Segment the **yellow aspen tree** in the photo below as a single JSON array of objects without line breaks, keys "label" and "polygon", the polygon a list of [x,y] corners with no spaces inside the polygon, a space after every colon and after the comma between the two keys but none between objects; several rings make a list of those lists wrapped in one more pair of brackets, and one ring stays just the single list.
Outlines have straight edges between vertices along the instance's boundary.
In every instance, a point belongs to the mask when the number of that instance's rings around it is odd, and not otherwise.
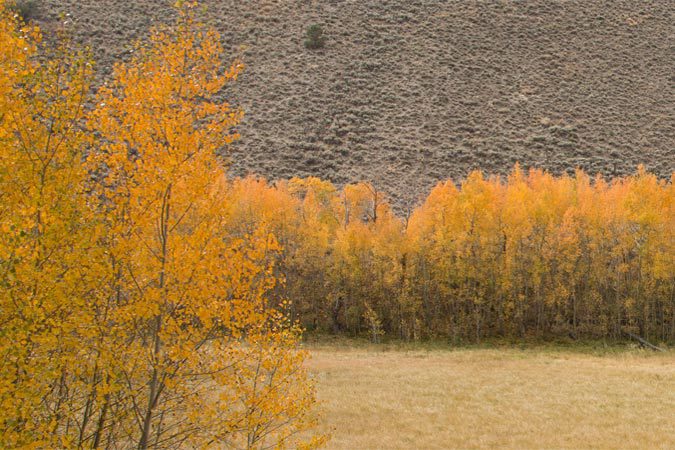
[{"label": "yellow aspen tree", "polygon": [[[452,181],[446,181],[438,184],[430,193],[422,205],[412,213],[406,233],[413,258],[410,262],[412,267],[413,289],[409,303],[413,317],[408,318],[408,328],[415,332],[420,315],[424,317],[425,327],[451,336],[457,340],[459,334],[455,322],[457,314],[452,310],[456,302],[441,301],[435,306],[431,306],[434,299],[446,299],[452,295],[452,282],[444,283],[443,280],[450,280],[457,275],[454,266],[456,259],[456,239],[460,229],[457,220],[460,216],[458,212],[458,201],[459,191]],[[439,312],[435,314],[429,314],[434,310]]]},{"label": "yellow aspen tree", "polygon": [[493,238],[498,235],[495,231],[498,222],[499,179],[485,179],[480,172],[473,172],[462,185],[458,200],[460,227],[457,240],[455,269],[459,278],[453,284],[459,286],[458,292],[461,305],[462,326],[466,334],[479,341],[485,332],[485,315],[488,310],[485,300],[489,297],[490,279],[488,275],[493,257]]},{"label": "yellow aspen tree", "polygon": [[[358,332],[366,328],[366,322],[381,321],[391,329],[391,324],[400,322],[398,306],[393,300],[401,291],[401,261],[404,250],[403,245],[403,224],[398,218],[394,217],[383,193],[376,190],[372,185],[365,183],[345,186],[342,195],[345,211],[349,211],[341,227],[336,230],[335,240],[333,249],[334,273],[333,282],[336,287],[335,299],[336,305],[343,309],[343,325],[347,325],[351,331]],[[338,321],[337,308],[332,315],[334,323]]]},{"label": "yellow aspen tree", "polygon": [[327,331],[329,324],[329,317],[336,300],[335,295],[332,302],[327,300],[332,291],[331,282],[333,247],[337,229],[340,225],[340,220],[344,216],[340,199],[336,188],[329,182],[313,177],[303,179],[297,178],[290,179],[286,187],[289,194],[299,202],[297,243],[295,245],[296,251],[288,262],[284,275],[286,280],[287,296],[295,300],[292,306],[294,315],[300,318],[308,331]]},{"label": "yellow aspen tree", "polygon": [[225,445],[246,448],[294,445],[294,437],[312,421],[307,411],[314,401],[312,388],[301,366],[305,354],[297,350],[298,331],[267,302],[267,296],[277,283],[272,266],[281,247],[267,229],[259,228],[242,236],[227,235],[228,186],[215,153],[238,137],[234,129],[243,113],[215,97],[243,70],[238,61],[223,70],[220,38],[215,31],[202,27],[194,18],[195,3],[180,3],[176,28],[154,30],[148,45],[139,45],[131,62],[116,65],[113,82],[102,88],[88,125],[97,136],[98,150],[92,153],[90,165],[101,177],[102,212],[108,217],[104,242],[108,257],[107,279],[111,308],[106,317],[108,335],[106,351],[117,355],[110,368],[112,405],[101,399],[99,418],[108,409],[103,428],[110,439],[140,448]]},{"label": "yellow aspen tree", "polygon": [[667,195],[668,191],[665,181],[659,181],[654,175],[648,174],[641,165],[636,175],[632,178],[624,199],[625,219],[630,237],[626,243],[628,253],[625,257],[633,260],[633,270],[629,297],[633,302],[633,315],[637,323],[638,331],[641,335],[660,335],[656,325],[665,321],[664,307],[659,300],[672,292],[672,276],[666,268],[673,266],[673,250],[672,207],[673,199]]},{"label": "yellow aspen tree", "polygon": [[77,441],[91,368],[90,329],[92,309],[88,299],[97,284],[96,220],[92,215],[85,194],[87,175],[83,165],[86,137],[80,129],[84,106],[89,90],[88,81],[91,76],[91,68],[82,55],[74,54],[61,47],[38,59],[41,36],[38,29],[21,25],[0,5],[0,229],[0,360],[0,429],[0,446],[11,448],[22,446],[66,447]]}]

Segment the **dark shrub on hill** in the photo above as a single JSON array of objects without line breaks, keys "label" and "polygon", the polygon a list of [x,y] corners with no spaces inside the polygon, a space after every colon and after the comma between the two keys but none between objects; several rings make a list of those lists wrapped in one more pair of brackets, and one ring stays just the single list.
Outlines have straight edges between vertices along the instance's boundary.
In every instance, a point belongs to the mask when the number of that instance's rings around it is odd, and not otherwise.
[{"label": "dark shrub on hill", "polygon": [[318,24],[313,24],[307,28],[306,34],[305,47],[309,49],[319,49],[324,47],[327,39],[324,34],[322,27]]}]

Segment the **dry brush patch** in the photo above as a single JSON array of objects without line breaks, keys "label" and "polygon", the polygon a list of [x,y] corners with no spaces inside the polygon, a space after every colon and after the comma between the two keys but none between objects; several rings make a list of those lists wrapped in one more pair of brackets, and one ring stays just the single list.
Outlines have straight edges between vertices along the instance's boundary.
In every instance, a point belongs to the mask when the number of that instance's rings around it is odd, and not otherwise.
[{"label": "dry brush patch", "polygon": [[464,349],[453,351],[381,351],[381,347],[351,348],[333,348],[324,346],[313,350],[309,367],[318,381],[318,393],[324,409],[324,430],[333,433],[329,449],[403,448],[672,448],[675,444],[671,426],[675,402],[675,353],[655,354],[637,351],[622,352],[600,356],[565,350],[552,351],[546,349],[514,350]]},{"label": "dry brush patch", "polygon": [[[248,69],[228,96],[246,110],[233,174],[255,172],[272,179],[314,175],[340,184],[367,179],[396,199],[401,210],[441,179],[461,179],[475,167],[491,173],[507,173],[516,161],[560,173],[580,167],[590,173],[629,174],[640,163],[664,178],[675,168],[673,106],[673,7],[669,0],[603,2],[599,0],[554,2],[543,0],[516,2],[370,0],[329,2],[204,0],[206,20],[220,31],[231,54],[240,55]],[[42,22],[57,21],[59,13],[68,13],[69,26],[78,41],[91,45],[102,73],[110,70],[112,61],[129,56],[130,42],[146,33],[151,23],[170,21],[172,13],[169,0],[40,0]],[[306,28],[320,23],[327,39],[321,51],[304,48]]]}]

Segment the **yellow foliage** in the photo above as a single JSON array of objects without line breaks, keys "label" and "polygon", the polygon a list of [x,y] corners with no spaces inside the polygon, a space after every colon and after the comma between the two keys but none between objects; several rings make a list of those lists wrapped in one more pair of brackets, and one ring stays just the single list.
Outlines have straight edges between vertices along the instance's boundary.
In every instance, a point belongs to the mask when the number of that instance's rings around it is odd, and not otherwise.
[{"label": "yellow foliage", "polygon": [[[283,280],[274,269],[281,250],[272,219],[234,231],[231,221],[247,198],[229,184],[215,154],[238,137],[233,127],[241,120],[242,112],[215,98],[228,83],[235,80],[243,67],[236,62],[223,70],[219,35],[195,22],[192,2],[181,2],[175,27],[154,30],[147,44],[139,44],[131,61],[116,66],[113,78],[99,92],[92,111],[82,110],[89,97],[90,66],[82,56],[62,49],[53,57],[38,57],[39,32],[20,27],[8,13],[0,11],[0,228],[0,358],[0,447],[78,448],[85,447],[206,447],[228,445],[245,448],[287,447],[322,443],[320,436],[301,443],[298,433],[312,426],[313,387],[302,366],[306,354],[299,349],[300,328],[285,315],[273,294]],[[279,202],[279,195],[263,205],[266,211]],[[276,215],[276,224],[285,224],[286,215]]]},{"label": "yellow foliage", "polygon": [[284,244],[277,268],[286,283],[277,290],[277,298],[293,297],[292,314],[313,330],[371,333],[374,317],[387,335],[408,338],[443,336],[458,340],[479,340],[485,337],[512,335],[614,337],[631,330],[663,340],[675,339],[675,314],[671,300],[675,271],[673,184],[657,179],[640,168],[635,176],[607,181],[599,177],[592,179],[580,170],[573,176],[556,177],[537,169],[525,172],[517,166],[506,179],[484,177],[479,171],[469,175],[459,188],[450,181],[438,184],[405,223],[392,214],[383,194],[367,183],[346,186],[341,190],[316,178],[296,179],[271,186],[260,180],[234,180],[234,192],[242,201],[238,210],[232,210],[231,223],[270,224]]}]

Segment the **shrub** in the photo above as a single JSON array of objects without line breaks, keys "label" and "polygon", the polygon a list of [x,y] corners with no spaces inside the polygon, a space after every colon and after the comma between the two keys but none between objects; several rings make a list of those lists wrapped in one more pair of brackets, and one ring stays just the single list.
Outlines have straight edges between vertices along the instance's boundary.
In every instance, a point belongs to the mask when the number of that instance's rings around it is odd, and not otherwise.
[{"label": "shrub", "polygon": [[324,36],[324,32],[320,24],[314,24],[309,26],[306,33],[305,47],[309,49],[319,49],[324,47],[327,38]]},{"label": "shrub", "polygon": [[34,0],[18,0],[14,2],[10,2],[9,6],[9,10],[20,17],[22,21],[26,23],[37,17],[37,2]]}]

